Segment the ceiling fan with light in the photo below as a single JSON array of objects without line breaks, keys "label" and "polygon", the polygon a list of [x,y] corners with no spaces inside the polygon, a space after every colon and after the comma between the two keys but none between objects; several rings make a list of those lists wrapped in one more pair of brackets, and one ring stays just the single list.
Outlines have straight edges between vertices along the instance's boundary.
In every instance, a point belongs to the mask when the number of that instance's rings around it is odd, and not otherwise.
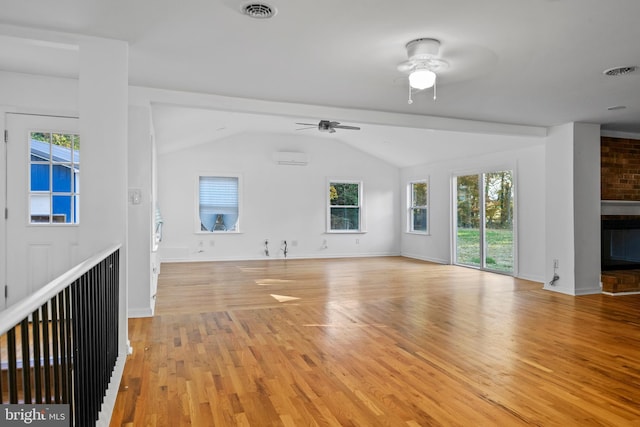
[{"label": "ceiling fan with light", "polygon": [[409,104],[413,104],[412,95],[413,90],[423,90],[434,87],[434,101],[436,98],[436,86],[437,72],[441,71],[448,68],[448,63],[438,57],[440,45],[440,41],[432,38],[421,38],[410,41],[406,46],[408,60],[397,65],[397,69],[402,72],[408,73],[409,87]]},{"label": "ceiling fan with light", "polygon": [[335,133],[337,129],[360,130],[360,127],[353,126],[341,125],[340,122],[334,121],[325,120],[321,120],[318,124],[304,123],[295,123],[298,125],[307,126],[309,127],[300,128],[296,130],[303,130],[307,129],[316,128],[316,126],[319,131],[324,132]]}]

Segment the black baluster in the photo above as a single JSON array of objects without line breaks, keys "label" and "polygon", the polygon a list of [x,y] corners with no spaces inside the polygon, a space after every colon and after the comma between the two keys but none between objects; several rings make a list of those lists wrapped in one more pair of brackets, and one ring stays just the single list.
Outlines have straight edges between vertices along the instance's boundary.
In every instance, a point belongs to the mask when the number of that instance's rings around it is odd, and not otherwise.
[{"label": "black baluster", "polygon": [[50,323],[48,306],[49,308],[49,302],[42,305],[42,312],[43,326],[42,333],[44,365],[44,393],[45,403],[52,403],[51,365],[51,339],[49,332]]},{"label": "black baluster", "polygon": [[42,393],[42,371],[41,354],[40,313],[40,308],[32,313],[33,346],[34,366],[34,371],[35,401],[36,404],[43,404]]},{"label": "black baluster", "polygon": [[31,404],[32,403],[31,390],[31,369],[30,352],[29,329],[29,321],[26,317],[21,323],[21,337],[22,359],[23,395],[24,403]]},{"label": "black baluster", "polygon": [[9,397],[9,403],[14,404],[18,403],[17,371],[17,365],[16,332],[14,327],[7,332],[8,361],[8,375]]},{"label": "black baluster", "polygon": [[60,377],[60,355],[59,340],[60,334],[59,330],[60,328],[59,321],[57,295],[51,298],[52,332],[52,341],[53,349],[52,347],[53,369],[54,403],[61,404]]}]

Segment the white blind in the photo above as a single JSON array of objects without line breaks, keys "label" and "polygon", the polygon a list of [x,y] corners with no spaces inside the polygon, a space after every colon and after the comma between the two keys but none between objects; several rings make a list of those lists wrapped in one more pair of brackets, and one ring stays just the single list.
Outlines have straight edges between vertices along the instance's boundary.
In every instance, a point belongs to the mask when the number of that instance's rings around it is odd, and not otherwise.
[{"label": "white blind", "polygon": [[201,176],[199,182],[200,208],[237,208],[238,204],[238,177],[209,177]]}]

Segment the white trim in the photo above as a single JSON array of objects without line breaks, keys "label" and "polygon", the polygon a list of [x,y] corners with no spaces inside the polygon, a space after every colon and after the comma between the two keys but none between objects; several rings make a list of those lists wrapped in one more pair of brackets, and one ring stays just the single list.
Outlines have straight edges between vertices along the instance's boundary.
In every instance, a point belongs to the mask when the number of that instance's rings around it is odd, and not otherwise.
[{"label": "white trim", "polygon": [[98,419],[96,422],[96,427],[108,427],[110,423],[113,412],[118,395],[118,392],[123,374],[125,365],[127,360],[128,351],[121,351],[114,367],[109,383],[109,385],[105,393],[102,405],[98,414]]},{"label": "white trim", "polygon": [[[194,188],[195,192],[194,197],[194,233],[210,235],[215,234],[241,234],[241,223],[243,216],[243,177],[242,173],[230,172],[200,172],[196,174],[194,182],[195,184]],[[199,213],[200,209],[200,177],[220,177],[237,178],[238,182],[238,207],[238,217],[236,221],[236,226],[234,230],[219,230],[203,231],[201,228],[201,221]]]},{"label": "white trim", "polygon": [[242,256],[218,257],[204,258],[163,258],[162,263],[194,263],[205,262],[228,261],[283,261],[283,262],[295,260],[329,259],[352,258],[368,258],[405,256],[399,252],[385,251],[387,252],[348,253],[335,253],[330,255],[306,254],[287,255],[287,257],[274,257],[254,256],[250,257]]},{"label": "white trim", "polygon": [[138,318],[153,317],[154,315],[154,311],[152,307],[147,307],[145,308],[131,309],[131,307],[128,311],[128,318]]},{"label": "white trim", "polygon": [[624,292],[608,292],[602,291],[601,293],[605,295],[612,296],[616,296],[635,295],[639,295],[640,293],[640,291]]},{"label": "white trim", "polygon": [[295,117],[321,117],[330,116],[341,117],[344,122],[352,122],[396,126],[402,126],[423,129],[441,130],[482,134],[526,136],[545,138],[548,134],[548,128],[540,126],[531,126],[440,117],[410,114],[384,112],[369,110],[360,110],[348,108],[339,108],[305,104],[268,101],[219,95],[207,94],[134,86],[129,86],[129,103],[135,105],[151,103],[156,104],[170,104],[179,106],[207,108],[224,111]]},{"label": "white trim", "polygon": [[[325,234],[344,234],[363,233],[367,232],[366,223],[364,188],[363,180],[359,178],[351,178],[329,177],[326,179],[325,192],[326,216],[326,225]],[[329,198],[331,183],[337,183],[358,184],[358,219],[358,229],[339,229],[335,230],[331,229],[331,210],[332,206]]]},{"label": "white trim", "polygon": [[629,139],[640,140],[640,134],[636,133],[630,133],[626,132],[614,131],[602,130],[601,133],[601,137],[618,138]]},{"label": "white trim", "polygon": [[[75,172],[76,166],[81,165],[81,156],[78,163],[75,163],[73,152],[80,151],[71,146],[71,158],[69,162],[57,162],[53,160],[52,146],[54,145],[52,139],[49,143],[49,149],[50,151],[48,160],[33,161],[31,157],[31,145],[32,135],[35,133],[57,134],[77,136],[81,143],[79,128],[74,131],[66,129],[62,130],[49,127],[37,127],[36,129],[30,128],[27,140],[26,149],[27,182],[26,189],[26,195],[27,207],[26,209],[28,226],[76,226],[80,225],[80,177]],[[54,216],[53,207],[53,201],[55,196],[63,196],[72,198],[74,203],[71,212],[71,218],[66,222],[60,223],[51,221]],[[69,191],[54,191],[54,166],[63,166],[68,165],[71,171],[71,185],[72,189]],[[48,177],[49,185],[49,190],[32,190],[32,184],[31,180],[32,176],[31,170],[33,165],[40,165],[47,166],[49,175]],[[32,199],[35,196],[43,196],[47,198],[49,203],[48,215],[49,217],[49,222],[33,222]]]},{"label": "white trim", "polygon": [[[406,233],[420,235],[430,235],[430,192],[430,184],[429,175],[425,178],[408,180],[406,186],[406,225],[405,229]],[[413,185],[417,183],[426,183],[426,206],[413,206]],[[413,217],[412,210],[415,208],[424,208],[426,211],[426,230],[424,231],[413,229],[413,223],[412,219]]]},{"label": "white trim", "polygon": [[[517,164],[506,164],[502,163],[502,166],[486,167],[471,169],[467,170],[453,171],[451,175],[451,220],[450,243],[452,264],[466,267],[477,268],[480,270],[498,274],[505,274],[514,277],[518,277],[518,222],[517,197],[518,192],[517,185]],[[467,176],[476,175],[484,177],[487,173],[503,172],[508,170],[512,176],[512,201],[513,205],[512,220],[512,248],[513,254],[512,271],[508,272],[492,269],[487,267],[458,264],[457,259],[456,241],[457,237],[457,178],[461,176]],[[485,206],[484,193],[484,180],[479,180],[480,202],[483,207]],[[484,221],[484,213],[480,219]],[[481,254],[483,249],[481,246]]]},{"label": "white trim", "polygon": [[418,254],[414,254],[402,252],[400,256],[417,260],[434,263],[444,265],[453,265],[447,260],[438,258],[426,257],[422,255]]}]

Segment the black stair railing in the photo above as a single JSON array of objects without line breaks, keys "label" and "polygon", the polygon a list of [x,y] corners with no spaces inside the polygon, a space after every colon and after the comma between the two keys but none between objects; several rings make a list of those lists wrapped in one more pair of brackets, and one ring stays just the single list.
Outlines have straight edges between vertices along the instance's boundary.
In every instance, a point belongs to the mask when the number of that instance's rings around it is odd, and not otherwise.
[{"label": "black stair railing", "polygon": [[68,404],[72,426],[95,426],[119,353],[119,247],[115,247],[96,256],[75,267],[30,296],[0,313],[0,404]]}]

